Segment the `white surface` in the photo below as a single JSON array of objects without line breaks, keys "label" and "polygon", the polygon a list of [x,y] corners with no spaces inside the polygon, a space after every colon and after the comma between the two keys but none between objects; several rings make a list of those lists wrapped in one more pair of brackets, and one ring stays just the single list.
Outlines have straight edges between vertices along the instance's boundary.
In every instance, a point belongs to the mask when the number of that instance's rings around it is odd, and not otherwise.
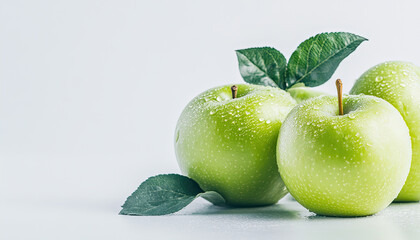
[{"label": "white surface", "polygon": [[0,208],[3,216],[7,216],[7,228],[2,228],[2,239],[287,239],[291,240],[300,239],[339,240],[356,239],[374,239],[387,240],[418,239],[420,232],[420,204],[416,203],[404,204],[393,204],[378,215],[360,218],[335,218],[321,217],[307,211],[296,202],[287,197],[276,205],[262,208],[229,209],[216,207],[202,200],[198,200],[183,210],[173,215],[153,217],[138,217],[118,216],[113,212],[108,210],[114,208],[100,202],[46,202],[40,203],[14,202],[5,207]]},{"label": "white surface", "polygon": [[[164,1],[34,1],[2,0],[0,4],[0,233],[0,239],[109,239],[195,236],[255,238],[260,236],[278,238],[289,235],[291,239],[303,236],[326,236],[333,239],[340,237],[371,236],[414,239],[420,227],[419,204],[394,205],[377,216],[357,219],[313,218],[294,201],[261,210],[249,209],[233,209],[224,211],[199,201],[179,215],[160,217],[126,217],[116,215],[126,197],[147,177],[158,173],[179,172],[173,152],[173,133],[177,118],[188,101],[200,92],[217,85],[241,82],[234,49],[268,45],[278,48],[288,57],[301,41],[314,34],[325,31],[350,31],[371,39],[341,64],[333,78],[342,77],[347,92],[358,75],[381,61],[400,59],[420,64],[419,48],[420,36],[419,28],[419,1],[365,1],[357,0],[345,3],[340,1]],[[334,83],[332,81],[318,89],[334,94]]]}]

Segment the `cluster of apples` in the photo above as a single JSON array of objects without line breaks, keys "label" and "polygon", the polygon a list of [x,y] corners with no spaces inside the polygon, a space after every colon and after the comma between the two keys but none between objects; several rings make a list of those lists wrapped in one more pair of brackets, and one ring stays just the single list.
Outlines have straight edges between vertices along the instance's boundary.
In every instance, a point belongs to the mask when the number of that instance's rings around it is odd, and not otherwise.
[{"label": "cluster of apples", "polygon": [[245,84],[238,84],[213,88],[194,98],[183,111],[176,127],[175,142],[176,157],[182,172],[197,182],[203,190],[215,191],[221,194],[230,206],[258,206],[274,204],[289,192],[301,205],[318,214],[333,216],[364,216],[376,213],[388,206],[393,201],[420,201],[420,68],[410,63],[402,62],[386,62],[371,68],[358,79],[348,95],[341,98],[340,90],[337,97],[315,93],[305,88],[291,88],[286,91],[278,88]]}]

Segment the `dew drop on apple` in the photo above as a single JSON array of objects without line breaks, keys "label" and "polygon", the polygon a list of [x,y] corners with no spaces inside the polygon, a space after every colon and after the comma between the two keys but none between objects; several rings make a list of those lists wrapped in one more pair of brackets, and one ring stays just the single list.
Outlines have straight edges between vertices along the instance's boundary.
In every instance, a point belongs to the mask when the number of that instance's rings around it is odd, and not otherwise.
[{"label": "dew drop on apple", "polygon": [[382,76],[378,76],[375,78],[375,82],[380,82],[384,79],[383,78]]},{"label": "dew drop on apple", "polygon": [[267,125],[268,124],[272,122],[269,120],[266,121]]},{"label": "dew drop on apple", "polygon": [[219,102],[223,101],[221,100],[223,99],[219,96],[217,96],[216,100]]},{"label": "dew drop on apple", "polygon": [[210,115],[213,115],[215,112],[214,111],[210,111]]}]

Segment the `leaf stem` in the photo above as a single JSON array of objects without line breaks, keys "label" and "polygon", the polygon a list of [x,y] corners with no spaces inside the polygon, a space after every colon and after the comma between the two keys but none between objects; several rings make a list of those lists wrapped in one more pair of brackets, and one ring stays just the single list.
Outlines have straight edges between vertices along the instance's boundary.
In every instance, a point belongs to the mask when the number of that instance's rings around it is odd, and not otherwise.
[{"label": "leaf stem", "polygon": [[342,96],[342,91],[343,85],[341,80],[339,79],[337,79],[336,82],[337,92],[338,98],[339,114],[340,115],[344,115],[343,107]]}]

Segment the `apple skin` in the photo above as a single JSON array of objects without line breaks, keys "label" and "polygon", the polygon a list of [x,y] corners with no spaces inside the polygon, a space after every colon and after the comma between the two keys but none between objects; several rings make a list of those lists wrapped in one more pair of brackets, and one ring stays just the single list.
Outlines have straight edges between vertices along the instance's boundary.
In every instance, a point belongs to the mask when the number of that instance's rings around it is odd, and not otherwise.
[{"label": "apple skin", "polygon": [[410,131],[412,146],[412,162],[410,172],[406,182],[403,188],[395,201],[403,202],[420,200],[420,68],[408,62],[393,61],[383,63],[375,66],[364,73],[356,82],[351,91],[351,94],[362,94],[371,95],[382,98],[392,104],[402,115]]},{"label": "apple skin", "polygon": [[296,105],[296,101],[286,92],[278,88],[244,84],[235,84],[238,88],[237,97],[232,100],[231,85],[213,88],[199,95],[188,104],[182,113],[177,123],[175,135],[175,149],[177,160],[182,172],[196,181],[204,191],[215,191],[221,194],[225,199],[227,204],[233,206],[257,206],[273,204],[288,193],[277,169],[276,158],[276,144],[279,130],[285,117],[292,108]]},{"label": "apple skin", "polygon": [[298,102],[296,103],[300,103],[308,99],[320,96],[327,95],[329,94],[327,94],[313,90],[309,87],[306,87],[303,86],[299,87],[293,87],[287,90],[292,97]]},{"label": "apple skin", "polygon": [[361,95],[362,96],[345,96],[343,100],[344,115],[338,115],[338,108],[337,97],[325,96],[310,99],[297,106],[292,110],[284,121],[280,131],[277,149],[277,160],[280,174],[292,196],[307,209],[320,215],[335,216],[363,216],[375,214],[390,204],[400,191],[407,177],[410,168],[411,158],[411,143],[408,129],[401,115],[391,104],[379,98]]}]

